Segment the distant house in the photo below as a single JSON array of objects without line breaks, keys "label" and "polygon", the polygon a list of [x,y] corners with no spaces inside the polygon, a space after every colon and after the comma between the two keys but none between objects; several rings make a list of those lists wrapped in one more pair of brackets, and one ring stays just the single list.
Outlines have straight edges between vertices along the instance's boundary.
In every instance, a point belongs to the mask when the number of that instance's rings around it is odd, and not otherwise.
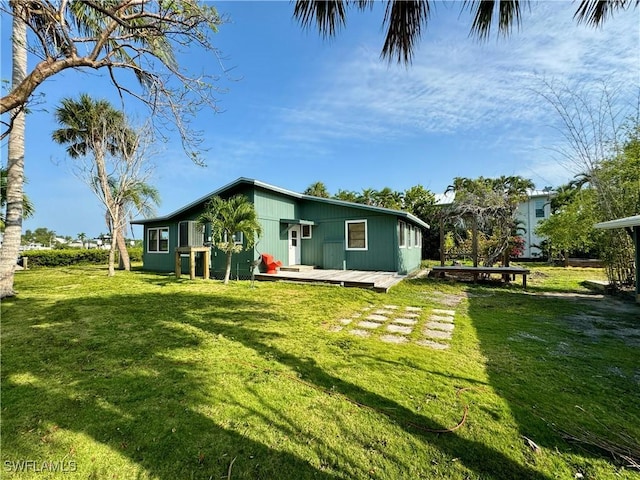
[{"label": "distant house", "polygon": [[[144,226],[143,268],[150,271],[171,272],[176,270],[174,251],[180,247],[199,247],[211,244],[210,228],[200,229],[195,221],[211,197],[215,195],[225,198],[242,193],[254,204],[263,232],[262,236],[252,249],[234,255],[232,269],[234,275],[247,277],[251,271],[251,264],[264,253],[270,254],[284,266],[308,265],[324,269],[383,271],[406,274],[419,268],[421,260],[422,230],[430,228],[428,224],[406,212],[305,195],[247,178],[241,178],[165,216],[131,222]],[[211,250],[211,271],[219,277],[224,269],[225,255],[213,246]],[[181,262],[181,271],[188,272],[188,258]],[[243,244],[245,240],[240,236],[235,240]]]},{"label": "distant house", "polygon": [[[518,235],[524,239],[524,249],[521,258],[535,258],[539,257],[543,254],[539,246],[546,239],[535,234],[535,229],[539,223],[551,215],[550,199],[554,194],[554,192],[543,191],[539,190],[528,191],[528,199],[519,205],[516,215],[519,222],[518,226],[519,228]],[[436,196],[436,203],[443,206],[452,204],[455,196],[453,192]]]},{"label": "distant house", "polygon": [[538,224],[543,220],[548,218],[551,214],[550,199],[553,193],[544,191],[531,191],[528,196],[528,200],[519,205],[517,216],[521,223],[519,226],[523,229],[517,233],[525,240],[523,258],[533,258],[540,257],[543,253],[539,246],[546,239],[535,234],[535,230]]}]

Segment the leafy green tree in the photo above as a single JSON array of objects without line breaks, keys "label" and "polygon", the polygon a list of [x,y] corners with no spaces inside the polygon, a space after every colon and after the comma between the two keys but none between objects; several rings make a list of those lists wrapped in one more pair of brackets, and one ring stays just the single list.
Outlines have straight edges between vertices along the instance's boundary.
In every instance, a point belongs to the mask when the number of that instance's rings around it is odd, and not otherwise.
[{"label": "leafy green tree", "polygon": [[[255,243],[256,239],[262,235],[262,228],[258,220],[254,205],[243,195],[236,195],[228,199],[223,199],[218,196],[212,197],[204,211],[198,218],[198,223],[203,226],[210,225],[212,233],[216,246],[226,254],[226,264],[224,280],[224,284],[228,284],[230,276],[233,254],[252,247]],[[242,238],[235,238],[240,233]]]},{"label": "leafy green tree", "polygon": [[44,227],[39,227],[34,230],[35,231],[27,230],[22,237],[22,244],[27,245],[30,243],[36,243],[40,244],[44,246],[54,246],[56,235],[56,233]]},{"label": "leafy green tree", "polygon": [[[390,61],[395,60],[400,63],[410,63],[422,33],[427,28],[435,2],[434,0],[387,0],[383,24],[386,29],[385,39],[381,54],[382,58]],[[346,23],[347,8],[354,7],[362,11],[373,8],[374,0],[344,0],[322,1],[295,0],[294,17],[306,28],[315,26],[323,36],[334,36]],[[462,10],[470,10],[473,17],[471,34],[481,39],[488,38],[492,27],[497,24],[499,34],[508,35],[514,24],[519,27],[521,20],[523,7],[529,6],[529,0],[501,0],[493,1],[471,0],[462,3]],[[638,4],[638,0],[581,0],[575,14],[577,21],[596,26],[600,25],[614,12]]]},{"label": "leafy green tree", "polygon": [[[477,232],[482,232],[486,238],[484,256],[484,264],[490,267],[509,252],[513,237],[517,235],[518,226],[517,211],[518,205],[527,199],[527,192],[534,188],[533,181],[517,176],[502,176],[498,178],[485,178],[471,179],[457,176],[446,192],[455,192],[454,203],[447,209],[446,214],[451,221],[461,223],[467,230],[470,226],[476,240],[478,239]],[[476,242],[473,247],[474,264],[477,264],[478,246]]]},{"label": "leafy green tree", "polygon": [[317,181],[309,186],[303,193],[307,195],[324,198],[330,198],[330,195],[324,183],[320,181]]},{"label": "leafy green tree", "polygon": [[351,202],[356,203],[358,202],[358,193],[354,191],[345,190],[339,189],[333,197],[334,199]]},{"label": "leafy green tree", "polygon": [[554,250],[561,252],[566,262],[573,251],[590,251],[596,249],[598,236],[603,234],[594,229],[593,225],[598,222],[598,217],[595,191],[591,189],[576,190],[570,201],[555,210],[553,214],[539,223],[535,230],[536,234],[547,239],[551,246],[551,255]]}]

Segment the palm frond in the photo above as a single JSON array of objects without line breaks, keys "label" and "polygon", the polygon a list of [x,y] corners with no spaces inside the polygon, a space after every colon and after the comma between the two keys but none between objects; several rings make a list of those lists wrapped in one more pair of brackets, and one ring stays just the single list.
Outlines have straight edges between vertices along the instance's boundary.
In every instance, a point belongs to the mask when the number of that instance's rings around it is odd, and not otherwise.
[{"label": "palm frond", "polygon": [[338,0],[314,1],[310,0],[297,0],[295,4],[293,16],[297,19],[304,28],[310,28],[315,24],[320,34],[324,37],[334,36],[338,29],[344,26],[346,22],[346,1]]},{"label": "palm frond", "polygon": [[399,63],[409,64],[412,60],[417,42],[420,38],[423,25],[426,26],[430,13],[430,5],[428,0],[393,0],[388,2],[385,13],[384,24],[387,28],[387,32],[383,48],[381,53],[381,57],[390,61],[394,59]]},{"label": "palm frond", "polygon": [[469,8],[474,16],[470,34],[484,40],[489,37],[494,20],[494,15],[497,9],[498,17],[498,33],[506,36],[510,34],[514,24],[518,29],[521,24],[521,20],[522,6],[529,6],[529,0],[465,0],[464,7]]},{"label": "palm frond", "polygon": [[574,17],[578,23],[584,23],[596,27],[601,25],[608,17],[612,16],[613,12],[620,9],[625,9],[634,3],[636,7],[640,4],[640,0],[609,0],[581,0],[581,1],[574,15]]}]

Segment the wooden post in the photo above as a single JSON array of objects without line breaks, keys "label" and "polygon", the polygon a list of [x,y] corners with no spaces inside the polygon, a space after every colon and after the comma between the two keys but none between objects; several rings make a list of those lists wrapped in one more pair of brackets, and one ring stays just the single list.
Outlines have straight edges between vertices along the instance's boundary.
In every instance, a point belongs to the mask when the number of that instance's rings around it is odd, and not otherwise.
[{"label": "wooden post", "polygon": [[195,273],[195,266],[196,268],[195,261],[195,251],[190,249],[189,254],[189,263],[190,275],[190,279],[193,280],[196,278]]},{"label": "wooden post", "polygon": [[439,220],[440,236],[440,265],[443,266],[445,265],[445,250],[444,252],[445,244],[444,222],[442,216]]},{"label": "wooden post", "polygon": [[635,284],[636,302],[640,304],[640,226],[633,226],[633,234],[635,246]]},{"label": "wooden post", "polygon": [[181,257],[178,248],[176,248],[175,253],[175,275],[178,280],[181,276]]},{"label": "wooden post", "polygon": [[472,226],[472,248],[473,266],[476,267],[478,266],[478,225],[477,218],[474,214]]},{"label": "wooden post", "polygon": [[203,252],[204,258],[204,279],[208,281],[210,274],[210,250],[208,250]]}]

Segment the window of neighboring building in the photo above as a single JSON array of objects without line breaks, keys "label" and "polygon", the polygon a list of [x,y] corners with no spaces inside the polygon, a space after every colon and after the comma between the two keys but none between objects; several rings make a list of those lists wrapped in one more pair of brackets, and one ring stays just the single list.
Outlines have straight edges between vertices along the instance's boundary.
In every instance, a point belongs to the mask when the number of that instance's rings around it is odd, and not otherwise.
[{"label": "window of neighboring building", "polygon": [[408,225],[407,245],[407,247],[412,247],[413,245],[413,241],[414,229],[413,225]]},{"label": "window of neighboring building", "polygon": [[415,240],[414,245],[417,247],[422,247],[422,236],[421,229],[416,227],[414,231],[415,236]]},{"label": "window of neighboring building", "polygon": [[302,225],[301,236],[302,239],[311,239],[312,237],[312,226],[310,225]]},{"label": "window of neighboring building", "polygon": [[399,220],[398,223],[398,243],[401,248],[406,246],[406,225],[404,221]]},{"label": "window of neighboring building", "polygon": [[169,227],[159,227],[157,228],[149,228],[147,231],[147,251],[151,253],[165,253],[169,252]]},{"label": "window of neighboring building", "polygon": [[544,206],[545,204],[544,200],[536,200],[535,203],[535,214],[536,218],[543,218],[545,217],[545,213]]},{"label": "window of neighboring building", "polygon": [[367,242],[367,220],[349,220],[345,222],[346,244],[346,250],[367,250],[368,247]]},{"label": "window of neighboring building", "polygon": [[[244,242],[244,237],[243,232],[235,232],[232,237],[234,244],[238,245],[242,245]],[[226,232],[224,232],[223,237],[223,241],[225,244],[228,240],[228,236]]]}]

